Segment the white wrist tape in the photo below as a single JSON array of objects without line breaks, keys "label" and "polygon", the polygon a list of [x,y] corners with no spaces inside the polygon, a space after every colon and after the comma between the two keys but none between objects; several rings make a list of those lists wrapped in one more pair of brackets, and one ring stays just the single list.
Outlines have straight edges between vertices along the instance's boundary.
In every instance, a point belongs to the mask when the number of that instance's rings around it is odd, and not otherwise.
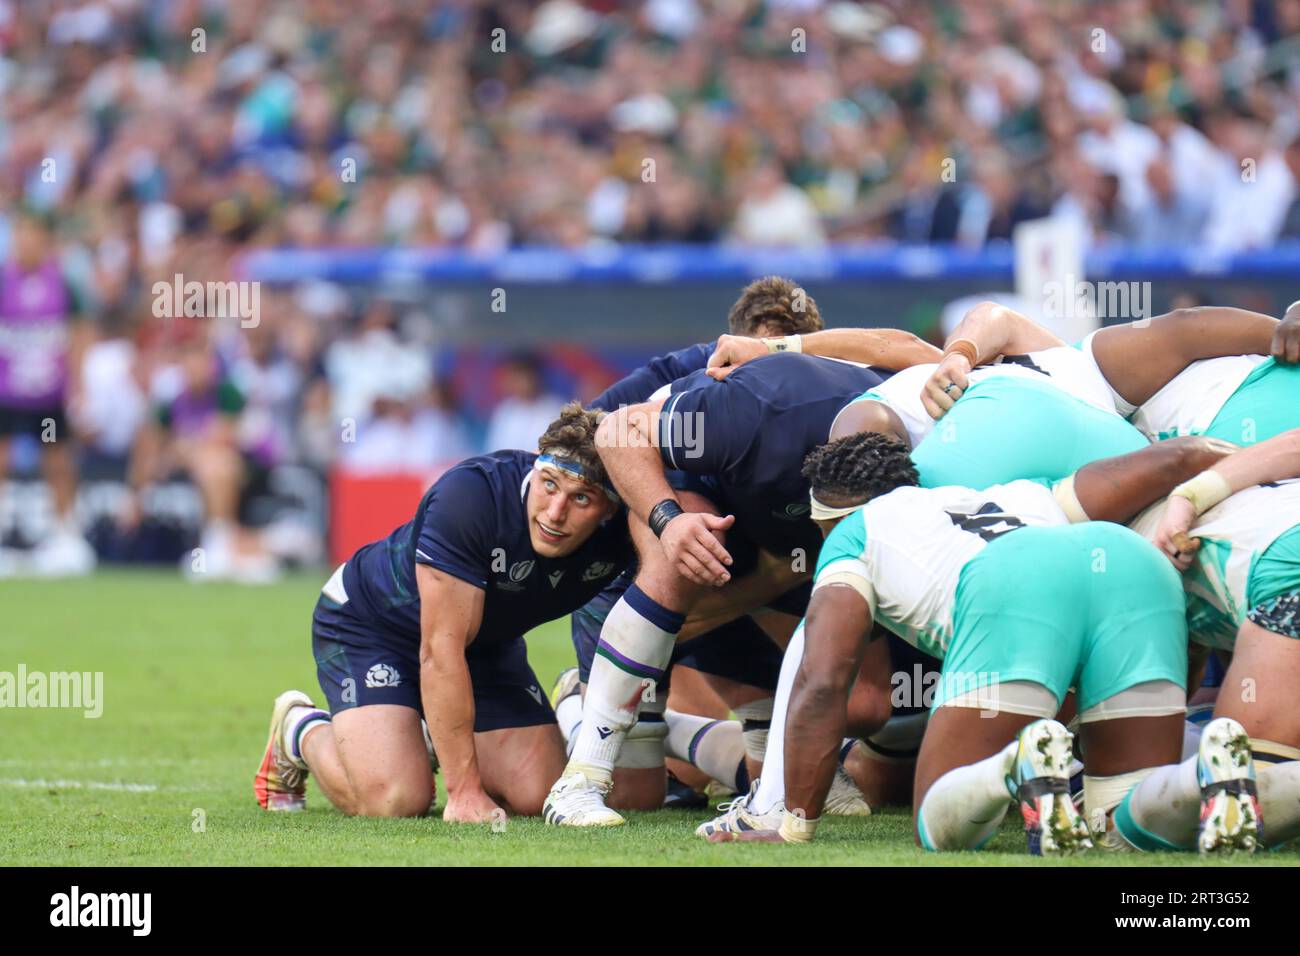
[{"label": "white wrist tape", "polygon": [[1229,482],[1220,474],[1212,469],[1207,469],[1174,489],[1170,494],[1186,498],[1192,504],[1197,515],[1201,515],[1228,497],[1233,493]]},{"label": "white wrist tape", "polygon": [[1054,498],[1071,523],[1079,523],[1091,521],[1079,500],[1075,488],[1075,475],[1071,474],[1053,485],[1052,492]]},{"label": "white wrist tape", "polygon": [[766,338],[762,340],[769,353],[789,352],[802,353],[802,347],[801,336],[796,334],[777,338]]}]

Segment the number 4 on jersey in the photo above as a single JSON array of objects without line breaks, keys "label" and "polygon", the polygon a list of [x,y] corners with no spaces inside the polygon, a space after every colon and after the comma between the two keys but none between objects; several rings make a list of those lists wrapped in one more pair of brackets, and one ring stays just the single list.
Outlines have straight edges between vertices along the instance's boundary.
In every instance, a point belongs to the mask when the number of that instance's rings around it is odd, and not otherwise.
[{"label": "number 4 on jersey", "polygon": [[990,541],[1010,531],[1024,526],[1024,522],[1018,517],[1008,514],[996,503],[989,502],[982,505],[973,514],[947,513],[954,524],[962,530],[976,534],[986,541]]}]

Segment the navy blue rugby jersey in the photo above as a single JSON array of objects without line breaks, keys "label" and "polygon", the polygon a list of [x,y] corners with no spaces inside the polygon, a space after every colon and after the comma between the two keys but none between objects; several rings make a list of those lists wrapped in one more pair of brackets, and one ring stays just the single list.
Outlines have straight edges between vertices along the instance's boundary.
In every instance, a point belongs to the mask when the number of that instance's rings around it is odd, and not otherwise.
[{"label": "navy blue rugby jersey", "polygon": [[795,353],[779,353],[750,361],[719,382],[698,371],[674,383],[660,414],[660,453],[665,467],[707,477],[715,484],[722,500],[716,503],[736,516],[736,528],[765,550],[780,555],[802,547],[812,556],[820,550],[821,535],[809,517],[809,484],[801,475],[803,460],[810,451],[827,441],[836,415],[848,404],[885,379],[889,372],[840,361]]},{"label": "navy blue rugby jersey", "polygon": [[627,532],[626,513],[621,509],[572,554],[555,560],[538,555],[531,546],[525,500],[537,454],[508,450],[467,459],[444,474],[423,496],[414,519],[381,540],[361,548],[346,564],[343,579],[352,613],[377,622],[395,637],[420,641],[420,601],[415,575],[416,563],[429,565],[486,591],[482,623],[468,654],[512,641],[542,623],[557,619],[583,606],[630,563],[634,552]]}]

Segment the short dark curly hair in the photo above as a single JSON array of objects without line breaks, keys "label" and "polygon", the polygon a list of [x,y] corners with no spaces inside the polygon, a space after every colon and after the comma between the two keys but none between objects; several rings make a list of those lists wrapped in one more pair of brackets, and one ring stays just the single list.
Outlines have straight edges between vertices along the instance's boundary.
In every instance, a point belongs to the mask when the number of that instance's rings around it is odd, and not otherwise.
[{"label": "short dark curly hair", "polygon": [[819,331],[825,327],[815,300],[791,279],[777,276],[768,276],[752,282],[745,287],[729,311],[728,320],[729,330],[732,335],[752,337],[762,331],[769,335],[784,335],[803,334]]},{"label": "short dark curly hair", "polygon": [[609,483],[607,472],[596,449],[596,430],[607,413],[593,409],[586,409],[577,401],[564,405],[558,418],[553,421],[539,440],[539,452],[563,459],[571,459],[581,464],[591,484],[603,487]]},{"label": "short dark curly hair", "polygon": [[862,432],[819,446],[807,455],[803,463],[802,474],[810,483],[813,493],[818,500],[831,507],[848,507],[861,504],[903,486],[919,485],[918,473],[906,445],[893,438],[874,432]]}]

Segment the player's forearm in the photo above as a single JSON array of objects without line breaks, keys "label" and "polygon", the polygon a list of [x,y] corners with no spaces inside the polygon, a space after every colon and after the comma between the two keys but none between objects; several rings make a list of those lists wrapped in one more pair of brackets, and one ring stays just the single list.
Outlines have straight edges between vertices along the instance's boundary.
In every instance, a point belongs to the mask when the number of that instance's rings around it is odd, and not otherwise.
[{"label": "player's forearm", "polygon": [[785,806],[789,812],[806,820],[816,820],[820,815],[832,782],[846,727],[846,688],[841,680],[812,676],[801,666],[790,700],[784,736],[785,762]]},{"label": "player's forearm", "polygon": [[[1160,442],[1134,452],[1092,462],[1058,484],[1055,490],[1058,500],[1066,507],[1071,486],[1078,505],[1088,520],[1126,523],[1145,508],[1166,496],[1177,486],[1232,455],[1236,448],[1229,443],[1199,436],[1185,436]],[[1079,515],[1071,514],[1071,520],[1084,520]]]},{"label": "player's forearm", "polygon": [[945,348],[961,338],[974,344],[978,358],[972,365],[989,361],[1003,354],[1021,354],[1064,345],[1061,339],[1026,316],[991,301],[985,301],[970,309],[945,342]]},{"label": "player's forearm", "polygon": [[458,793],[482,789],[473,737],[475,713],[472,684],[463,650],[448,653],[426,645],[420,654],[420,681],[426,721],[448,793]]},{"label": "player's forearm", "polygon": [[824,330],[799,336],[802,352],[806,354],[847,360],[894,370],[900,370],[919,364],[938,362],[941,355],[940,350],[911,333],[903,330],[883,328],[861,328]]},{"label": "player's forearm", "polygon": [[811,578],[810,571],[793,571],[793,562],[773,560],[763,562],[759,569],[729,583],[721,588],[710,590],[694,605],[679,634],[679,640],[688,640],[729,622],[767,604]]},{"label": "player's forearm", "polygon": [[1210,470],[1218,473],[1234,493],[1248,487],[1264,483],[1300,477],[1300,429],[1295,429],[1281,434],[1261,443],[1239,450],[1215,463]]},{"label": "player's forearm", "polygon": [[657,444],[657,436],[649,433],[651,426],[630,416],[628,409],[621,409],[601,422],[597,436],[597,451],[615,488],[633,514],[645,521],[655,505],[667,498],[677,498],[665,475]]}]

